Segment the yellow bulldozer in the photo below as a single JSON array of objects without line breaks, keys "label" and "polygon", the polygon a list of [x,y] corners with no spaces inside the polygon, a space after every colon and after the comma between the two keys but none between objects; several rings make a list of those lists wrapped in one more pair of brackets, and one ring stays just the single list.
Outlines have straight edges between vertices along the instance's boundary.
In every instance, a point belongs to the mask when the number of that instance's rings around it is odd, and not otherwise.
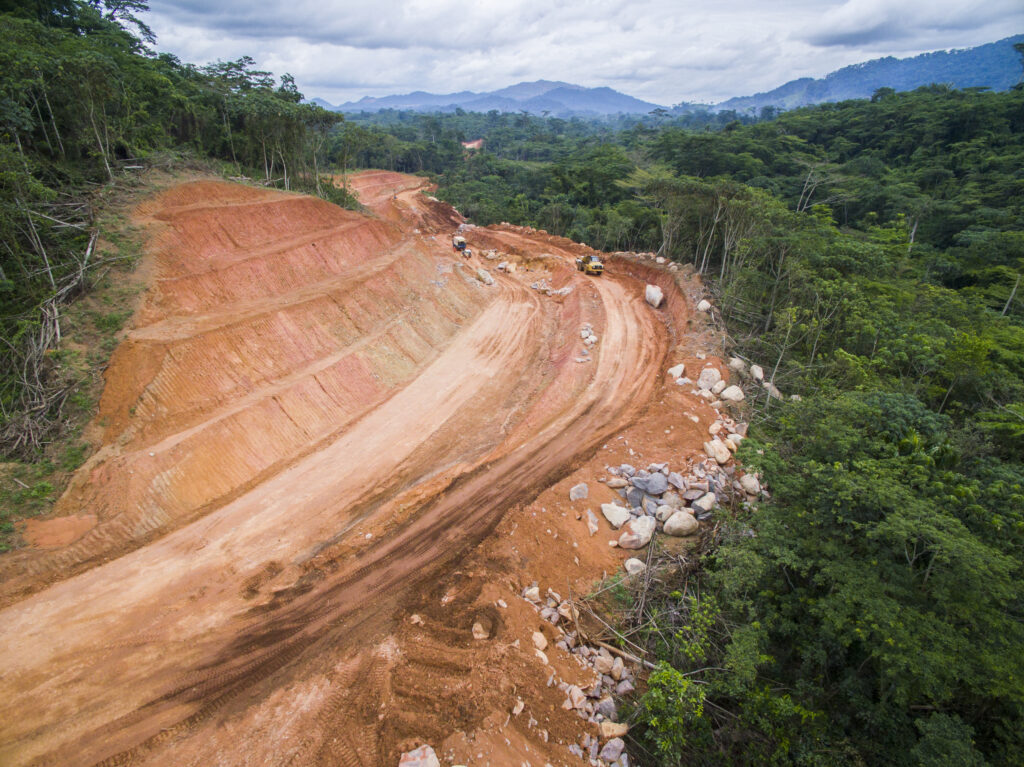
[{"label": "yellow bulldozer", "polygon": [[602,275],[604,271],[604,266],[600,258],[595,255],[588,255],[577,259],[575,262],[578,271],[584,272],[586,274],[598,276]]}]

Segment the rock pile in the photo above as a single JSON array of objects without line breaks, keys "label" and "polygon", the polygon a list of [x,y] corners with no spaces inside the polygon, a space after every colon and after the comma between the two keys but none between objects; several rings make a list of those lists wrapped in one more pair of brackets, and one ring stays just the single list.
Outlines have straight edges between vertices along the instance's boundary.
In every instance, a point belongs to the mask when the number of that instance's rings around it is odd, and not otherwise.
[{"label": "rock pile", "polygon": [[594,332],[590,324],[586,322],[581,328],[580,335],[583,345],[580,355],[574,360],[578,363],[585,363],[591,361],[591,349],[598,343],[598,337]]},{"label": "rock pile", "polygon": [[[548,686],[556,686],[566,695],[561,708],[575,712],[581,719],[596,726],[596,733],[585,733],[577,744],[569,745],[569,751],[580,758],[589,758],[592,764],[614,767],[629,767],[622,738],[628,731],[628,725],[617,722],[618,712],[615,698],[631,694],[634,690],[635,672],[620,655],[614,655],[605,647],[594,647],[581,642],[575,627],[576,607],[549,588],[542,597],[539,585],[535,583],[523,589],[522,596],[544,618],[555,626],[559,636],[554,646],[570,655],[580,666],[593,672],[593,681],[582,686],[560,680],[552,667],[548,681]],[[533,632],[532,641],[535,655],[541,663],[548,666],[548,641],[542,632]],[[516,701],[511,714],[518,716],[524,709],[521,701]],[[536,721],[531,718],[529,726],[536,726]]]}]

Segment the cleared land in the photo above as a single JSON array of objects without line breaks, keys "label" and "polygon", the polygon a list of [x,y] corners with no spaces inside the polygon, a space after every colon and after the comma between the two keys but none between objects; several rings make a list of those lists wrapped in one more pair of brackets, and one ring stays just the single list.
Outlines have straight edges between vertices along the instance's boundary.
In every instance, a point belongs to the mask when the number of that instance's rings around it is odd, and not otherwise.
[{"label": "cleared land", "polygon": [[[656,312],[643,302],[643,282],[619,272],[593,279],[575,272],[571,258],[587,250],[558,238],[505,226],[466,233],[473,249],[497,248],[520,266],[514,275],[500,275],[489,261],[456,259],[449,244],[459,214],[423,195],[423,179],[373,172],[349,180],[373,216],[347,212],[316,199],[212,181],[182,184],[143,204],[135,216],[147,228],[154,280],[110,366],[97,423],[104,428],[104,446],[79,472],[52,519],[35,524],[25,533],[35,545],[0,559],[0,647],[0,764],[314,764],[371,765],[393,763],[403,748],[428,739],[468,755],[486,751],[493,764],[542,754],[554,764],[572,763],[560,741],[582,726],[545,684],[546,672],[512,642],[538,621],[526,606],[493,607],[502,594],[509,603],[526,573],[562,586],[585,583],[616,565],[605,540],[587,539],[580,522],[554,505],[564,483],[612,458],[598,455],[607,439],[666,411],[662,373],[681,341],[689,306],[664,273],[669,308]],[[544,708],[547,743],[524,731],[498,738],[513,692]],[[683,418],[664,450],[700,450],[702,423]],[[589,363],[576,362],[584,322],[601,337]],[[529,287],[541,276],[573,292],[551,298]],[[476,642],[469,631],[475,621],[489,626],[489,642]],[[497,283],[486,287],[475,276],[479,266],[489,267]],[[528,541],[564,530],[548,548]],[[574,674],[571,662],[551,658],[563,676]]]}]

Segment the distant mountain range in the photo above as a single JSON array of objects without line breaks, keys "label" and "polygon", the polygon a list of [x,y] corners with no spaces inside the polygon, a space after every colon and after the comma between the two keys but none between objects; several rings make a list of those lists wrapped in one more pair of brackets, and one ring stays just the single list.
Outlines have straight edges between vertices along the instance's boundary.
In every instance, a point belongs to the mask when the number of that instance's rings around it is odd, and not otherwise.
[{"label": "distant mountain range", "polygon": [[1024,41],[1023,34],[969,49],[931,52],[904,59],[887,57],[845,67],[829,74],[822,79],[803,78],[791,81],[771,91],[746,97],[733,98],[715,105],[714,110],[735,110],[739,112],[756,112],[767,105],[787,109],[819,103],[870,97],[879,88],[889,87],[897,91],[906,91],[934,83],[948,84],[956,88],[987,87],[997,91],[1007,90],[1021,79],[1021,57],[1012,46]]},{"label": "distant mountain range", "polygon": [[349,112],[373,112],[385,109],[450,112],[460,108],[466,111],[485,112],[496,110],[503,112],[525,111],[537,115],[548,114],[559,117],[578,116],[605,116],[623,113],[648,113],[659,105],[640,100],[606,87],[588,88],[563,82],[540,80],[532,83],[521,83],[496,91],[479,93],[468,91],[441,95],[418,91],[410,94],[380,97],[366,97],[358,101],[334,106],[318,98],[312,101],[332,111]]},{"label": "distant mountain range", "polygon": [[[1007,90],[1021,78],[1021,58],[1012,45],[1024,41],[1023,34],[973,48],[929,53],[906,59],[882,58],[842,68],[820,79],[804,78],[791,81],[769,92],[730,99],[714,105],[681,104],[669,110],[675,114],[699,110],[757,113],[766,106],[790,109],[811,104],[869,97],[879,88],[888,87],[901,91],[935,83],[949,84],[956,88],[987,87],[996,90]],[[560,117],[603,117],[620,114],[643,114],[664,107],[623,94],[607,87],[589,88],[558,81],[539,80],[515,85],[497,91],[436,94],[420,91],[403,95],[368,97],[336,106],[316,97],[311,101],[329,110],[349,113],[372,112],[389,109],[428,112],[452,112],[458,109],[475,112],[519,112]]]}]

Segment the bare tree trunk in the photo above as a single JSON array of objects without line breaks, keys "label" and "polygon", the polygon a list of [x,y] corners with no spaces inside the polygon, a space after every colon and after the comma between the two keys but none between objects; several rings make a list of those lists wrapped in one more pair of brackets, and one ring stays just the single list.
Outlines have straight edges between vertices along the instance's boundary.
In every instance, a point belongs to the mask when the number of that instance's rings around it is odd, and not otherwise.
[{"label": "bare tree trunk", "polygon": [[1009,297],[1001,312],[1001,316],[1005,316],[1014,298],[1017,289],[1021,280],[1021,276],[1018,274],[1017,279]]}]

